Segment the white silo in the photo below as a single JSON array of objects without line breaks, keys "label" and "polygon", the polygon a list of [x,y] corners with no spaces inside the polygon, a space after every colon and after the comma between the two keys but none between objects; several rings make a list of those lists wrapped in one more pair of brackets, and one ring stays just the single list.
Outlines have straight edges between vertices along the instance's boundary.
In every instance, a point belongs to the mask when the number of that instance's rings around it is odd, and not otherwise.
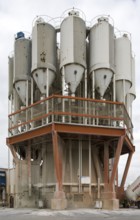
[{"label": "white silo", "polygon": [[[100,98],[102,99],[112,79],[114,72],[114,28],[110,21],[109,22],[109,17],[102,17],[98,18],[97,22],[90,30],[89,38],[90,48],[90,65],[89,63],[90,72],[93,83],[93,90],[95,90],[100,94]],[[95,95],[96,94],[93,94],[93,99]]]},{"label": "white silo", "polygon": [[132,118],[132,103],[135,99],[136,98],[135,83],[135,59],[134,57],[130,58],[132,59],[132,73],[131,71],[132,77],[131,75],[132,79],[132,85],[127,95],[126,94],[126,98],[127,110],[131,118]]},{"label": "white silo", "polygon": [[18,32],[15,40],[14,55],[14,84],[16,91],[18,94],[23,104],[26,105],[29,98],[27,93],[28,93],[29,88],[28,83],[30,79],[31,69],[31,41],[30,39],[26,39],[23,32]]},{"label": "white silo", "polygon": [[35,81],[42,95],[48,97],[49,95],[49,88],[53,81],[54,81],[56,72],[56,32],[54,27],[48,23],[46,23],[42,18],[38,18],[40,19],[37,19],[33,28],[32,35],[32,74]]},{"label": "white silo", "polygon": [[115,39],[115,56],[116,74],[116,78],[115,76],[116,82],[116,100],[120,102],[124,102],[125,104],[125,98],[127,93],[128,93],[132,83],[131,80],[131,71],[132,67],[131,56],[131,42],[128,36],[128,34],[124,33],[123,36],[119,37]]},{"label": "white silo", "polygon": [[[60,65],[62,76],[62,77],[69,87],[71,95],[74,96],[77,88],[79,84],[82,79],[86,66],[86,28],[85,21],[81,18],[80,17],[78,11],[73,10],[69,12],[69,16],[64,19],[61,24],[60,31],[61,35],[60,42]],[[64,82],[62,86],[62,90],[64,90]]]}]

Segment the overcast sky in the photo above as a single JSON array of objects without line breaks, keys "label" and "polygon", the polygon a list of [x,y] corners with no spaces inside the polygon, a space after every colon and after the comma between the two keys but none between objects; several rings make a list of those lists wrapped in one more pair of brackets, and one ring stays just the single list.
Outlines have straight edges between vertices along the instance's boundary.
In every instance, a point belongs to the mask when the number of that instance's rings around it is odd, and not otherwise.
[{"label": "overcast sky", "polygon": [[[8,125],[7,114],[8,116],[8,57],[13,50],[14,40],[14,36],[17,32],[21,31],[31,33],[32,29],[32,25],[34,18],[38,15],[47,15],[54,18],[57,17],[61,17],[64,11],[73,7],[77,8],[83,11],[86,17],[86,21],[90,21],[95,17],[102,14],[109,15],[113,18],[115,27],[120,30],[130,32],[132,37],[132,47],[134,52],[136,56],[136,89],[137,97],[133,104],[133,114],[134,136],[134,144],[136,147],[136,151],[133,158],[129,172],[127,181],[128,183],[134,180],[140,173],[140,105],[140,39],[140,1],[138,0],[58,0],[60,1],[54,0],[0,0],[0,50],[1,54],[0,65],[0,167],[8,167],[8,149],[6,145],[6,141]],[[122,172],[121,171],[125,164],[124,160],[122,160],[118,171]]]}]

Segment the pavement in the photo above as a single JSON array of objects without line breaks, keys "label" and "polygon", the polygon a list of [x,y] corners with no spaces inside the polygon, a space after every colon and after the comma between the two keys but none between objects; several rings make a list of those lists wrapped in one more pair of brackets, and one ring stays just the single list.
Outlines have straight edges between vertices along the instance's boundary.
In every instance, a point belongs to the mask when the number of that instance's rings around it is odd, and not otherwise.
[{"label": "pavement", "polygon": [[103,220],[107,219],[114,220],[140,220],[140,209],[132,208],[134,209],[122,209],[114,211],[105,210],[93,209],[81,209],[69,210],[57,211],[53,211],[49,209],[24,209],[4,208],[0,208],[0,220],[49,220],[98,220]]}]

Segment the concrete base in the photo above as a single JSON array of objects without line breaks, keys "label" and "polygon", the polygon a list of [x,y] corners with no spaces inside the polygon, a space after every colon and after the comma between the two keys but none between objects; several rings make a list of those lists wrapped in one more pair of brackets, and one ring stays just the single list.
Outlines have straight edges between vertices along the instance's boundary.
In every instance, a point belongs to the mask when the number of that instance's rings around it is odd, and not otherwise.
[{"label": "concrete base", "polygon": [[97,201],[96,199],[94,208],[99,209],[103,208],[102,207],[102,201],[98,200]]},{"label": "concrete base", "polygon": [[55,198],[51,199],[51,209],[56,210],[63,210],[67,208],[67,199],[65,197],[65,193],[62,191],[57,191],[54,193],[54,197]]},{"label": "concrete base", "polygon": [[52,199],[51,202],[51,209],[54,210],[63,210],[67,208],[67,200],[65,199]]},{"label": "concrete base", "polygon": [[117,199],[109,199],[107,200],[103,200],[102,207],[102,209],[113,210],[118,210],[119,208],[119,200]]}]

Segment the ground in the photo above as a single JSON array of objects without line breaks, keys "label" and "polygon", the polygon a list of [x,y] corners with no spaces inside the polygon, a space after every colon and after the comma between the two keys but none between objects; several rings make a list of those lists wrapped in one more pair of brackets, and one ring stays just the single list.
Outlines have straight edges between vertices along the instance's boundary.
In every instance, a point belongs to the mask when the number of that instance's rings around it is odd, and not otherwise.
[{"label": "ground", "polygon": [[0,208],[0,220],[48,220],[94,220],[101,220],[105,219],[116,220],[139,220],[140,218],[140,210],[135,208],[133,209],[122,209],[115,211],[102,210],[92,209],[80,209],[70,210],[58,211],[54,211],[46,209],[16,209],[4,208]]}]

